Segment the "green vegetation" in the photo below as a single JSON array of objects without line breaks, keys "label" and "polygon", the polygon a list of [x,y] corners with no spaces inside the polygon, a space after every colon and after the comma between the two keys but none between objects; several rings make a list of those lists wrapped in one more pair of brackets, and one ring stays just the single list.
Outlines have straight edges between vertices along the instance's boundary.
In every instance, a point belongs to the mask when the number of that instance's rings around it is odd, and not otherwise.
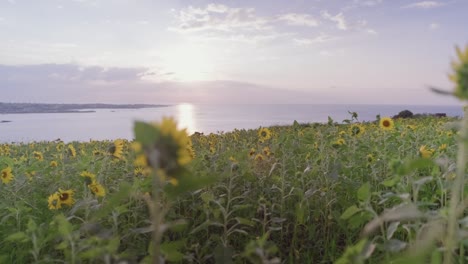
[{"label": "green vegetation", "polygon": [[[328,263],[338,259],[346,247],[357,242],[364,225],[389,208],[398,205],[410,205],[427,214],[447,205],[449,188],[453,182],[455,165],[457,132],[453,120],[445,118],[409,119],[397,120],[390,129],[385,129],[374,123],[356,123],[356,114],[349,124],[313,124],[308,127],[298,125],[256,130],[239,130],[226,134],[195,135],[191,137],[195,157],[184,173],[192,179],[190,186],[183,186],[185,193],[172,196],[171,191],[160,199],[171,205],[164,217],[171,226],[161,238],[161,252],[165,259],[190,263],[227,263],[231,258],[235,262],[276,263],[278,259],[291,263]],[[127,141],[91,142],[85,143],[41,142],[26,144],[4,144],[0,146],[0,169],[11,168],[12,179],[1,184],[0,234],[2,263],[53,262],[59,260],[78,263],[102,263],[109,259],[126,259],[137,261],[147,257],[151,238],[151,222],[144,193],[151,192],[151,181],[138,162],[139,157]],[[372,263],[380,263],[382,259],[406,248],[424,226],[402,221],[391,221],[381,225],[372,241],[376,248],[371,256]],[[54,210],[49,210],[48,197],[59,189],[73,191],[74,204]],[[97,196],[88,185],[93,180],[103,186],[106,192],[104,196]],[[202,188],[195,186],[197,181],[212,183]],[[168,180],[164,187],[169,190],[175,186]],[[83,171],[95,176],[91,177],[82,176]]]}]

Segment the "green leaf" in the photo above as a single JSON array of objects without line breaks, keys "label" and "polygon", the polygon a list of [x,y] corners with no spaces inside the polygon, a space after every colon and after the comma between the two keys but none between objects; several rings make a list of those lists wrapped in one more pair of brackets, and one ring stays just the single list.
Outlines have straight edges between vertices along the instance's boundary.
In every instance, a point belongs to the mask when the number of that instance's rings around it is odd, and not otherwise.
[{"label": "green leaf", "polygon": [[387,187],[392,187],[396,185],[400,180],[400,177],[399,176],[396,176],[392,177],[382,182],[381,184]]},{"label": "green leaf", "polygon": [[6,241],[17,242],[27,242],[29,238],[24,232],[16,232],[16,233],[9,235],[6,239]]},{"label": "green leaf", "polygon": [[134,127],[135,139],[141,143],[145,146],[151,145],[152,144],[158,139],[159,135],[157,128],[156,128],[150,124],[146,123],[147,122],[136,121]]},{"label": "green leaf", "polygon": [[357,213],[363,210],[354,205],[353,205],[349,207],[345,210],[345,211],[340,217],[340,219],[346,220],[348,219]]},{"label": "green leaf", "polygon": [[248,219],[240,217],[235,217],[235,220],[239,222],[238,223],[249,226],[254,226],[255,224],[254,222]]},{"label": "green leaf", "polygon": [[100,210],[96,212],[95,217],[99,219],[108,216],[117,207],[121,206],[124,201],[127,201],[132,192],[132,187],[129,183],[123,182],[122,182],[119,187],[117,192],[109,196],[109,197],[104,204]]},{"label": "green leaf", "polygon": [[27,230],[31,232],[33,232],[37,230],[37,225],[32,218],[30,218],[27,225]]},{"label": "green leaf", "polygon": [[368,201],[370,198],[371,197],[371,193],[370,189],[371,187],[369,182],[367,182],[360,187],[357,192],[358,199],[362,202]]},{"label": "green leaf", "polygon": [[73,229],[73,228],[72,224],[68,221],[64,215],[61,214],[54,217],[54,222],[57,226],[57,229],[62,236],[65,237],[72,233]]},{"label": "green leaf", "polygon": [[180,249],[184,246],[185,240],[180,240],[182,241],[176,241],[166,242],[162,244],[161,245],[161,251],[165,258],[166,259],[170,261],[177,262],[182,261],[184,257],[184,255],[178,250]]},{"label": "green leaf", "polygon": [[214,253],[215,263],[218,264],[229,264],[233,263],[233,258],[234,252],[233,248],[229,247],[224,247],[223,245],[219,245],[215,248]]}]

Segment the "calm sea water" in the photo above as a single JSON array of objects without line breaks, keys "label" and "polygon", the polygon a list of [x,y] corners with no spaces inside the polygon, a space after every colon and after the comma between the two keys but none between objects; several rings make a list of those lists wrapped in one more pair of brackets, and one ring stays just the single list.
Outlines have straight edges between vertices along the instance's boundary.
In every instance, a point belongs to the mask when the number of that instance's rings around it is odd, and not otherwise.
[{"label": "calm sea water", "polygon": [[93,113],[26,114],[0,114],[0,120],[13,121],[8,123],[0,123],[0,142],[23,142],[61,139],[67,142],[76,140],[81,141],[123,138],[133,139],[133,124],[134,120],[157,121],[166,116],[171,116],[178,120],[179,126],[187,128],[190,134],[194,132],[215,133],[221,131],[227,132],[236,128],[241,129],[257,128],[263,126],[292,124],[295,119],[300,123],[313,122],[327,122],[329,116],[338,122],[351,117],[348,111],[358,112],[359,120],[366,121],[376,120],[376,115],[387,116],[392,116],[403,110],[407,109],[415,113],[445,113],[449,116],[462,116],[463,112],[461,106],[415,106],[393,105],[260,105],[201,105],[181,104],[167,107],[140,109],[100,109]]}]

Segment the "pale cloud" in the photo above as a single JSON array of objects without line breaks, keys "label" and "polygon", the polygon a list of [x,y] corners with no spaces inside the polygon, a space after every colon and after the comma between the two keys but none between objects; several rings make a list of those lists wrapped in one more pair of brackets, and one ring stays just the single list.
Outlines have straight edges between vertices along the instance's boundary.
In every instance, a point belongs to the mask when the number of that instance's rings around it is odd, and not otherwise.
[{"label": "pale cloud", "polygon": [[336,39],[336,37],[330,36],[322,33],[318,36],[314,38],[294,38],[293,41],[295,45],[301,46],[305,46],[314,44],[327,42]]},{"label": "pale cloud", "polygon": [[289,13],[281,15],[277,19],[283,21],[284,21],[289,25],[300,26],[304,26],[315,27],[319,25],[319,21],[310,15],[308,14]]},{"label": "pale cloud", "polygon": [[384,1],[382,0],[354,0],[354,4],[358,5],[367,6],[374,6],[382,3]]},{"label": "pale cloud", "polygon": [[438,23],[432,23],[429,25],[429,29],[432,30],[436,30],[440,28],[440,24]]},{"label": "pale cloud", "polygon": [[439,7],[445,5],[444,3],[436,1],[420,1],[422,2],[417,2],[407,5],[401,7],[404,8],[412,8],[427,9]]},{"label": "pale cloud", "polygon": [[334,16],[333,16],[327,11],[322,11],[321,14],[323,18],[331,21],[336,23],[337,28],[341,30],[346,30],[348,29],[348,25],[346,20],[344,16],[341,12]]},{"label": "pale cloud", "polygon": [[145,20],[140,20],[136,22],[137,24],[142,25],[148,25],[149,23],[149,21]]},{"label": "pale cloud", "polygon": [[178,23],[177,27],[170,27],[169,30],[179,32],[193,32],[208,31],[231,32],[241,30],[263,30],[268,28],[269,19],[263,17],[257,16],[254,8],[233,8],[220,4],[210,4],[203,8],[197,8],[190,6],[179,11],[172,10]]}]

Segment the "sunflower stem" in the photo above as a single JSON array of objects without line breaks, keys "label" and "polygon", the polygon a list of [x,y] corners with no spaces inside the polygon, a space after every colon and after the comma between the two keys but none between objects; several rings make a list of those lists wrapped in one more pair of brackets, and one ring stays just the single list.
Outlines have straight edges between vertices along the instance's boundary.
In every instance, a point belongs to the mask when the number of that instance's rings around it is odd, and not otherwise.
[{"label": "sunflower stem", "polygon": [[457,157],[456,177],[453,183],[451,192],[452,196],[450,200],[450,203],[448,215],[448,227],[446,239],[446,248],[444,258],[444,264],[448,264],[453,263],[453,252],[458,239],[457,239],[456,235],[458,227],[457,224],[457,208],[463,199],[465,176],[468,146],[468,108],[465,104],[464,111],[464,116],[462,120],[462,124],[460,132],[460,141]]},{"label": "sunflower stem", "polygon": [[159,164],[159,156],[160,154],[158,150],[154,150],[151,157],[152,159],[151,163],[155,173],[153,176],[153,191],[152,212],[151,217],[153,229],[152,237],[153,241],[153,259],[152,263],[156,264],[160,264],[160,246],[161,234],[160,230],[161,220],[160,203],[161,183],[160,178],[158,174]]}]

